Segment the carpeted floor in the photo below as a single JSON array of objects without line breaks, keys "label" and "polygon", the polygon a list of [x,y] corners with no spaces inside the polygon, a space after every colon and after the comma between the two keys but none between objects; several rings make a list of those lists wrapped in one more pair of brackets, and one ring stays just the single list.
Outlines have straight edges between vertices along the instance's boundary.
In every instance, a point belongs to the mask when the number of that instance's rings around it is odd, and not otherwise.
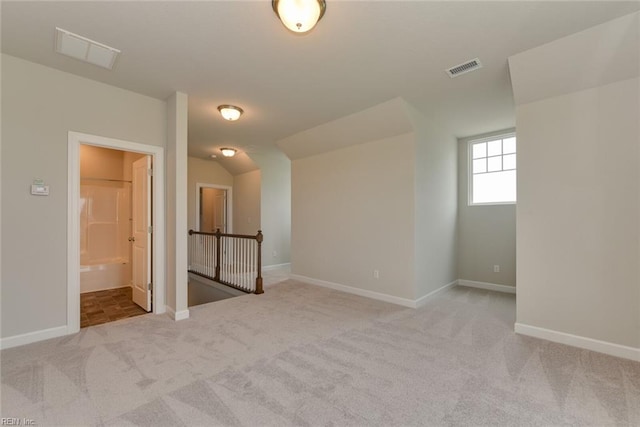
[{"label": "carpeted floor", "polygon": [[179,322],[151,314],[86,328],[77,335],[2,351],[2,417],[30,418],[38,425],[146,425],[151,426],[218,425],[273,426],[296,425],[404,426],[416,425],[640,425],[640,364],[613,357],[513,334],[515,296],[459,286],[440,293],[419,310],[409,309],[289,280],[269,287],[263,296],[248,295],[191,308],[191,319]]}]

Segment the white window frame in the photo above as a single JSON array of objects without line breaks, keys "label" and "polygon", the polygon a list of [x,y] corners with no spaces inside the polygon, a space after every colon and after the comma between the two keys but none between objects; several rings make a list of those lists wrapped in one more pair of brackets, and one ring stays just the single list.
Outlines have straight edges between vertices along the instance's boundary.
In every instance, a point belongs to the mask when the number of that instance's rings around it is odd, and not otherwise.
[{"label": "white window frame", "polygon": [[[500,202],[473,203],[473,152],[472,148],[474,144],[492,141],[499,139],[506,139],[512,137],[516,137],[516,158],[517,160],[518,146],[517,138],[515,132],[508,132],[506,133],[493,135],[488,137],[474,138],[467,141],[467,165],[468,185],[467,206],[481,206],[504,205],[513,205],[517,204],[517,193],[516,196],[516,201]],[[516,180],[518,167],[516,162]]]}]

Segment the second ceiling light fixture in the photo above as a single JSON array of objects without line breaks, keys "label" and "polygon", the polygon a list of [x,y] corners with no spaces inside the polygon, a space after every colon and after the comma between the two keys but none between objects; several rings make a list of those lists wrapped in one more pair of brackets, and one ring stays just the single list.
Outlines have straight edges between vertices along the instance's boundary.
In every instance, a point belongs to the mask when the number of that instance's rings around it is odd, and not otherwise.
[{"label": "second ceiling light fixture", "polygon": [[272,0],[272,5],[273,9],[286,28],[297,33],[304,33],[310,31],[324,15],[326,8],[326,4],[325,0]]}]

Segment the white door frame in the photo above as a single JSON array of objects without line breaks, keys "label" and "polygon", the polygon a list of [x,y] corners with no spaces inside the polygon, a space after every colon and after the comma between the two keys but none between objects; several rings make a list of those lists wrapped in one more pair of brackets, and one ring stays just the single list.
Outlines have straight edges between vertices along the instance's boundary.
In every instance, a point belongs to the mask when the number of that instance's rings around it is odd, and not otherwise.
[{"label": "white door frame", "polygon": [[165,299],[165,205],[164,148],[150,145],[70,131],[68,135],[68,227],[67,256],[68,260],[67,271],[67,334],[77,333],[80,329],[80,230],[79,211],[80,189],[80,144],[89,145],[151,155],[153,159],[152,221],[153,225],[152,251],[153,297],[153,313],[160,314],[166,312]]},{"label": "white door frame", "polygon": [[226,211],[227,219],[227,229],[226,233],[231,234],[233,233],[233,204],[232,187],[223,185],[203,183],[196,183],[196,194],[195,201],[196,199],[195,220],[196,230],[200,232],[200,192],[201,188],[212,188],[226,190],[227,192],[227,213]]}]

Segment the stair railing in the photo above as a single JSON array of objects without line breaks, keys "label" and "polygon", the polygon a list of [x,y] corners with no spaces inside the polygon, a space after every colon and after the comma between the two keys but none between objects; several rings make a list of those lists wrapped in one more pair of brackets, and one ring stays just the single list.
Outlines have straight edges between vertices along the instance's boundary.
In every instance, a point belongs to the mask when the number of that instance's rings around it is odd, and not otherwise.
[{"label": "stair railing", "polygon": [[215,233],[211,233],[189,230],[189,261],[188,272],[195,274],[248,293],[263,294],[263,281],[261,271],[261,245],[263,241],[263,235],[260,230],[254,235],[231,234],[221,233],[218,228]]}]

